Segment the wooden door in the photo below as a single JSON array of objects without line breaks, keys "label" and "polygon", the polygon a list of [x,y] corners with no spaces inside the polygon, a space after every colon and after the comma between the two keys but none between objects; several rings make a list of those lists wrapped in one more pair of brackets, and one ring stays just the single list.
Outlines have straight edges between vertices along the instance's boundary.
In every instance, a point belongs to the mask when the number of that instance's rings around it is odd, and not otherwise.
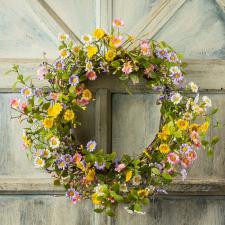
[{"label": "wooden door", "polygon": [[[95,27],[102,26],[108,30],[110,26],[112,18],[117,17],[123,18],[127,26],[125,30],[130,33],[141,35],[147,34],[148,37],[168,41],[176,50],[184,53],[188,66],[189,79],[200,85],[202,94],[206,93],[212,98],[214,105],[221,108],[217,116],[224,125],[225,115],[223,108],[225,101],[225,39],[225,0],[219,0],[87,0],[83,1],[75,0],[0,0],[0,73],[2,74],[14,63],[21,64],[24,73],[35,76],[35,70],[41,61],[42,53],[46,51],[48,59],[56,56],[57,36],[58,32],[67,32],[75,41],[84,33],[90,33]],[[0,83],[0,221],[0,225],[95,225],[124,225],[128,224],[153,225],[225,225],[225,149],[224,128],[216,132],[221,139],[212,158],[208,158],[203,150],[199,152],[198,159],[185,182],[178,179],[168,187],[169,193],[156,199],[145,209],[146,215],[128,215],[122,206],[118,208],[116,217],[112,219],[92,213],[93,207],[90,201],[81,202],[73,207],[64,196],[63,188],[53,186],[51,178],[47,174],[33,168],[32,162],[28,161],[24,152],[21,148],[21,138],[22,130],[17,121],[10,119],[9,99],[20,94],[11,91],[13,80],[11,76],[6,77],[0,76]],[[142,150],[152,138],[157,129],[159,118],[159,109],[154,104],[157,97],[156,93],[147,93],[142,83],[132,88],[133,96],[128,95],[116,80],[107,77],[90,85],[95,92],[96,100],[89,108],[85,116],[85,120],[81,117],[83,124],[79,137],[82,142],[94,137],[101,146],[108,151],[115,150],[120,155],[124,153],[135,154]]]}]

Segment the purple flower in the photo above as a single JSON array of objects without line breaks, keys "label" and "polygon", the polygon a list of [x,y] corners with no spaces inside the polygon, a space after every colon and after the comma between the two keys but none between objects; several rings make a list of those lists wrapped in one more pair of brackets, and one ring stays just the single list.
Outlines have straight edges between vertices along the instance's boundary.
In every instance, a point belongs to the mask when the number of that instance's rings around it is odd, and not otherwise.
[{"label": "purple flower", "polygon": [[62,157],[67,164],[70,164],[68,163],[72,162],[72,156],[69,154],[67,154],[63,156]]},{"label": "purple flower", "polygon": [[72,75],[69,79],[69,84],[73,86],[77,86],[77,85],[79,82],[79,77],[76,75]]},{"label": "purple flower", "polygon": [[100,164],[96,161],[94,165],[98,170],[104,170],[106,164],[105,161]]},{"label": "purple flower", "polygon": [[91,152],[95,150],[97,145],[97,143],[96,142],[91,140],[91,141],[88,142],[86,146],[87,150]]},{"label": "purple flower", "polygon": [[192,150],[191,146],[185,143],[181,145],[180,148],[180,153],[185,154],[191,153],[189,152]]},{"label": "purple flower", "polygon": [[74,204],[76,204],[78,200],[82,199],[81,198],[81,194],[78,192],[73,188],[69,188],[66,193],[66,196],[71,199]]},{"label": "purple flower", "polygon": [[166,57],[167,57],[168,51],[165,47],[164,49],[158,48],[160,49],[156,50],[156,55],[157,57],[162,59]]},{"label": "purple flower", "polygon": [[21,93],[24,97],[28,98],[31,97],[33,93],[32,94],[32,89],[28,87],[25,87],[21,89]]},{"label": "purple flower", "polygon": [[167,54],[167,57],[166,57],[169,62],[177,62],[178,60],[178,58],[176,54],[177,53],[171,52]]},{"label": "purple flower", "polygon": [[41,89],[36,88],[34,92],[34,95],[38,97],[44,96],[43,95],[43,93]]},{"label": "purple flower", "polygon": [[61,70],[65,69],[65,64],[63,60],[57,60],[54,64],[54,68],[57,70]]},{"label": "purple flower", "polygon": [[44,66],[40,66],[40,67],[37,71],[37,75],[39,80],[43,80],[45,75],[48,73],[48,69]]},{"label": "purple flower", "polygon": [[64,170],[67,166],[66,160],[65,162],[63,155],[62,157],[61,157],[56,160],[56,165],[57,163],[58,168]]}]

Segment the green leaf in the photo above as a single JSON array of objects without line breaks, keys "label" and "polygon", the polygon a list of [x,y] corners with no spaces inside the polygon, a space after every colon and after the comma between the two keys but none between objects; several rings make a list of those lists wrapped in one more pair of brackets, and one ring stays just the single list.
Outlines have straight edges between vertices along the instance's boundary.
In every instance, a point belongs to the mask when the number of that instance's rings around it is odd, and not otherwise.
[{"label": "green leaf", "polygon": [[118,61],[113,61],[111,64],[112,67],[117,68],[120,66],[120,62],[117,60]]},{"label": "green leaf", "polygon": [[212,138],[211,145],[214,145],[219,141],[219,137],[217,136],[215,136]]},{"label": "green leaf", "polygon": [[134,210],[138,212],[141,212],[142,208],[140,204],[136,203],[134,205]]},{"label": "green leaf", "polygon": [[125,80],[129,79],[128,78],[128,76],[124,74],[123,73],[120,77],[119,75],[119,79],[124,81]]},{"label": "green leaf", "polygon": [[134,85],[138,83],[139,83],[139,77],[136,75],[132,74],[131,73],[130,78]]},{"label": "green leaf", "polygon": [[54,180],[53,184],[57,186],[59,186],[61,184],[60,181],[61,180]]},{"label": "green leaf", "polygon": [[160,173],[159,169],[155,168],[152,168],[151,172],[152,170],[152,174],[153,173],[157,175],[161,174]]},{"label": "green leaf", "polygon": [[104,210],[104,208],[97,208],[93,210],[97,213],[102,213]]},{"label": "green leaf", "polygon": [[163,172],[162,175],[163,178],[167,180],[172,180],[172,178],[170,174],[166,172]]},{"label": "green leaf", "polygon": [[106,210],[106,214],[111,217],[113,217],[115,214],[111,208],[107,208]]}]

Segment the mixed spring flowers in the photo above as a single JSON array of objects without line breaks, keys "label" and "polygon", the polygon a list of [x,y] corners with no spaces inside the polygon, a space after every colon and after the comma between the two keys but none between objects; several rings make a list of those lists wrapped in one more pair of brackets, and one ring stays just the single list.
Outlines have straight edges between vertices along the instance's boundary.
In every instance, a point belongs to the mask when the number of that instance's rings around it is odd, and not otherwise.
[{"label": "mixed spring flowers", "polygon": [[[17,110],[19,121],[26,121],[29,125],[24,131],[22,138],[24,148],[28,149],[34,162],[35,167],[44,169],[55,178],[54,184],[63,184],[67,190],[65,195],[75,204],[82,199],[90,198],[97,205],[96,212],[105,212],[111,217],[114,213],[114,208],[121,203],[127,204],[126,208],[128,212],[142,213],[142,206],[148,203],[150,197],[166,191],[161,188],[172,181],[174,177],[181,175],[185,180],[188,170],[196,159],[201,147],[211,150],[218,140],[217,136],[209,140],[206,135],[214,114],[217,110],[210,109],[213,102],[206,96],[200,97],[198,93],[199,88],[194,82],[186,83],[184,65],[181,61],[181,55],[176,53],[166,42],[158,42],[151,39],[140,40],[121,32],[124,22],[120,19],[114,19],[112,29],[110,33],[101,28],[96,28],[92,35],[86,34],[82,36],[83,45],[77,45],[65,34],[60,34],[58,38],[60,42],[59,49],[59,57],[51,64],[44,61],[37,72],[38,79],[47,81],[48,85],[38,89],[33,85],[32,80],[27,79],[20,73],[17,65],[13,66],[13,71],[17,73],[17,82],[23,85],[21,92],[23,99],[12,99],[10,103],[12,109]],[[161,117],[159,130],[154,139],[141,154],[135,158],[125,155],[121,158],[117,157],[115,152],[107,153],[100,149],[94,139],[80,146],[71,131],[81,125],[76,112],[85,110],[87,105],[93,100],[93,94],[86,85],[87,79],[91,82],[107,75],[114,76],[126,84],[130,81],[134,85],[145,80],[146,87],[159,93],[157,103],[161,105]],[[135,48],[128,48],[134,43],[138,43]]]}]

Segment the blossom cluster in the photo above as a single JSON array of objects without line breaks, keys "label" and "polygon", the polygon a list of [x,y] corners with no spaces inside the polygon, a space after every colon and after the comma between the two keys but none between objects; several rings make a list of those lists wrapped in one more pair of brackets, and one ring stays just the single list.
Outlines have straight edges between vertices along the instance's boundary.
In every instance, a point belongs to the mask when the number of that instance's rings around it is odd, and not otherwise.
[{"label": "blossom cluster", "polygon": [[[30,125],[24,129],[23,137],[23,146],[27,149],[34,163],[35,167],[44,169],[54,177],[54,185],[63,184],[67,190],[66,195],[74,204],[82,199],[91,198],[94,204],[100,206],[94,210],[100,212],[105,211],[111,217],[114,213],[114,208],[120,203],[127,203],[126,208],[128,212],[142,213],[142,206],[148,203],[150,197],[158,193],[165,192],[162,188],[173,180],[173,177],[180,175],[185,179],[188,170],[193,164],[201,147],[211,149],[218,139],[206,140],[206,135],[215,110],[210,110],[212,103],[209,97],[205,96],[199,97],[199,87],[193,82],[187,83],[184,78],[184,65],[181,61],[182,56],[178,54],[165,42],[158,42],[150,39],[140,40],[133,36],[120,33],[124,23],[121,19],[113,19],[112,30],[109,34],[103,28],[95,28],[93,35],[87,34],[82,36],[83,45],[75,44],[66,33],[58,36],[60,43],[58,50],[59,57],[52,63],[43,62],[37,70],[38,79],[48,82],[48,86],[44,86],[40,88],[35,87],[32,80],[26,79],[19,71],[18,66],[14,66],[12,70],[17,73],[17,82],[23,85],[21,92],[23,100],[15,98],[11,100],[10,105],[18,114],[19,121],[25,121]],[[107,153],[100,149],[95,140],[91,140],[87,143],[80,145],[72,133],[80,124],[77,112],[85,110],[87,106],[93,99],[94,94],[88,87],[88,81],[92,82],[102,76],[116,76],[122,82],[126,84],[130,82],[136,85],[141,80],[145,82],[147,89],[159,92],[159,98],[156,103],[161,105],[161,118],[159,130],[151,144],[139,155],[135,159],[125,154],[122,158],[117,157],[115,152]],[[138,47],[130,48],[134,44]]]}]

